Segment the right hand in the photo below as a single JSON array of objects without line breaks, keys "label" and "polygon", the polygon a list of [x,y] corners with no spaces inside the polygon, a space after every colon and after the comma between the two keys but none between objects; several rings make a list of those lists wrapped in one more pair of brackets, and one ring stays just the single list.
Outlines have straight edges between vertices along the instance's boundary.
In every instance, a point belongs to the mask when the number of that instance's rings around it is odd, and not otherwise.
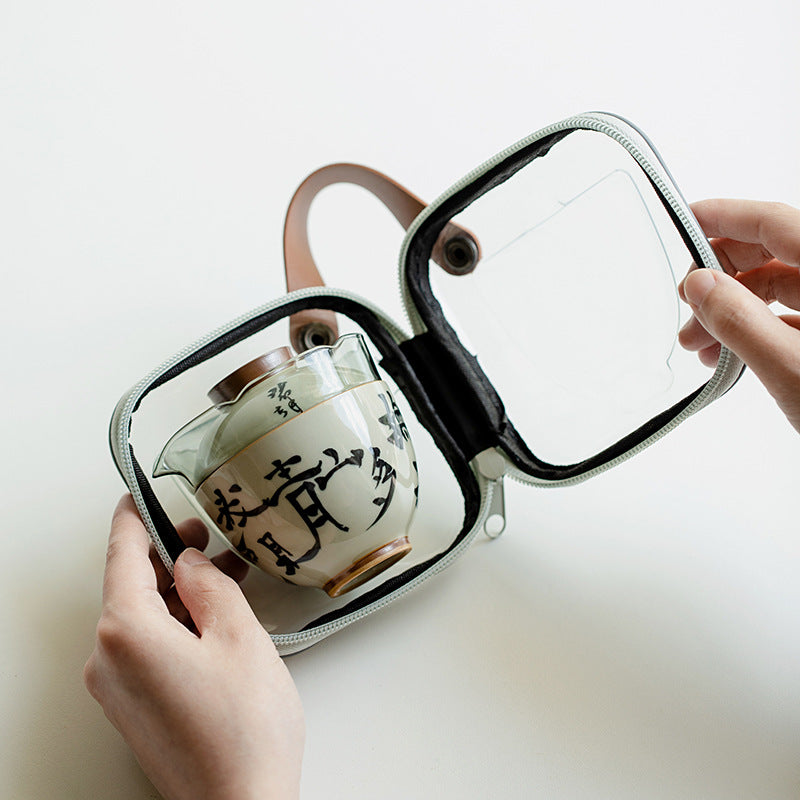
[{"label": "right hand", "polygon": [[707,236],[724,270],[692,269],[679,287],[680,296],[691,306],[694,315],[679,333],[679,342],[684,348],[698,352],[700,360],[709,367],[716,364],[722,344],[738,355],[763,383],[795,429],[800,433],[800,314],[775,315],[767,306],[776,301],[800,312],[800,210],[783,204],[740,200],[706,200],[692,205],[692,209]]}]

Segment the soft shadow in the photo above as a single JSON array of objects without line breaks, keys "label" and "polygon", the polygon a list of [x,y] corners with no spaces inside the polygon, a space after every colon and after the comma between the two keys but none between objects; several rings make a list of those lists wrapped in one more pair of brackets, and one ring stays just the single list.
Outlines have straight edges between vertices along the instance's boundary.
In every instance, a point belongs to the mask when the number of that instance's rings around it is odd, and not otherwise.
[{"label": "soft shadow", "polygon": [[497,717],[532,731],[532,738],[553,743],[549,758],[563,759],[572,774],[597,787],[598,796],[637,797],[647,787],[647,797],[792,798],[800,797],[800,710],[791,691],[784,691],[786,703],[780,707],[780,687],[766,691],[730,636],[720,635],[712,614],[693,605],[691,585],[682,594],[670,582],[646,584],[632,577],[599,593],[596,585],[584,588],[574,576],[514,551],[511,540],[505,548],[479,542],[470,555],[482,563],[471,575],[473,592],[481,599],[462,617],[464,626],[451,632],[446,650],[453,669],[469,662],[471,686],[491,686],[491,702]]},{"label": "soft shadow", "polygon": [[59,798],[112,798],[122,800],[160,797],[140,768],[132,753],[84,687],[82,675],[84,665],[93,647],[95,626],[100,612],[101,583],[106,539],[103,533],[88,542],[87,531],[105,532],[108,526],[108,513],[89,521],[75,522],[76,542],[84,548],[73,554],[69,568],[46,568],[37,584],[36,595],[20,608],[20,629],[29,632],[21,641],[30,646],[32,663],[23,690],[31,694],[17,718],[5,720],[16,732],[12,746],[16,752],[5,754],[13,766],[13,798],[51,797],[57,785]]}]

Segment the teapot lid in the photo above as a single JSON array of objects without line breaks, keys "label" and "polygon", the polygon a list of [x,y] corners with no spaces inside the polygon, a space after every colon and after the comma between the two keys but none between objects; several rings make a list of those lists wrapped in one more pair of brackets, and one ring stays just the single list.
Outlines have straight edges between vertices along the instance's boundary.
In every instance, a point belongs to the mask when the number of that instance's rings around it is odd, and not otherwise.
[{"label": "teapot lid", "polygon": [[270,351],[256,358],[240,367],[217,383],[207,394],[211,401],[217,406],[236,400],[244,388],[259,378],[264,378],[275,371],[293,358],[289,347],[283,346]]}]

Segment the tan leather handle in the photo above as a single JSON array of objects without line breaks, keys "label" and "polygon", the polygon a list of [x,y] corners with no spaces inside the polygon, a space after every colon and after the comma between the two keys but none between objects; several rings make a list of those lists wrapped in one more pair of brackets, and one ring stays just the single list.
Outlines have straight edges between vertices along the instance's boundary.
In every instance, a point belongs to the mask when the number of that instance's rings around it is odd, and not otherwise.
[{"label": "tan leather handle", "polygon": [[[421,199],[384,174],[364,166],[356,164],[341,163],[326,166],[309,175],[298,187],[288,207],[284,229],[284,256],[287,290],[292,291],[303,288],[325,285],[311,253],[307,227],[309,211],[314,198],[323,188],[336,183],[351,183],[367,189],[385,205],[406,230],[426,205]],[[448,223],[436,243],[432,256],[442,267],[453,274],[463,274],[472,270],[480,257],[480,249],[477,241],[471,233],[453,223]],[[326,310],[310,309],[293,315],[290,319],[290,339],[296,353],[317,345],[332,344],[339,336],[334,312]]]}]

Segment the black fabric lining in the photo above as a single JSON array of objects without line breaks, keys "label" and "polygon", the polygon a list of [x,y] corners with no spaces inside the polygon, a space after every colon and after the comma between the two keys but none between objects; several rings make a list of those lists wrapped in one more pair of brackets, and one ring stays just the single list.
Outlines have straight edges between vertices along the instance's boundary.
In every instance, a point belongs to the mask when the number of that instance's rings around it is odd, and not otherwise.
[{"label": "black fabric lining", "polygon": [[176,529],[156,497],[153,490],[135,456],[133,447],[129,445],[130,454],[137,483],[147,508],[161,541],[170,557],[174,562],[183,550],[185,546]]},{"label": "black fabric lining", "polygon": [[[185,372],[295,312],[311,308],[329,309],[347,316],[360,325],[382,355],[381,364],[397,383],[420,422],[430,434],[445,458],[461,489],[464,502],[464,518],[461,529],[449,547],[445,551],[375,587],[346,606],[328,613],[307,625],[303,631],[340,618],[387,595],[438,562],[463,540],[475,524],[479,511],[481,499],[480,490],[463,451],[439,416],[434,405],[401,348],[394,341],[374,313],[355,301],[333,296],[318,296],[297,300],[257,316],[211,342],[173,367],[147,387],[136,406],[151,392]],[[136,480],[159,537],[174,561],[185,547],[160,503],[129,445]]]},{"label": "black fabric lining", "polygon": [[[461,344],[457,335],[446,319],[430,285],[429,264],[430,253],[441,231],[450,220],[482,195],[503,183],[532,161],[547,154],[552,147],[571,133],[585,129],[577,128],[550,135],[521,149],[449,198],[426,219],[409,244],[406,260],[406,278],[413,301],[431,336],[438,340],[439,349],[470,375],[477,402],[487,409],[487,415],[491,416],[490,408],[501,414],[502,403],[496,391],[474,357]],[[576,463],[564,465],[552,464],[539,459],[529,448],[503,412],[503,423],[497,429],[497,444],[505,451],[519,470],[539,479],[555,481],[579,476],[623,454],[651,436],[689,405],[703,389],[704,385],[595,456]],[[698,251],[676,214],[648,174],[642,169],[696,262],[701,263]]]},{"label": "black fabric lining", "polygon": [[559,481],[579,476],[609,462],[621,454],[630,450],[651,436],[677,416],[706,388],[702,386],[695,391],[601,452],[583,461],[568,465],[548,465],[535,458],[511,424],[502,437],[502,449],[519,469],[530,474],[530,462],[535,459],[539,464],[535,476],[544,480]]},{"label": "black fabric lining", "polygon": [[[401,348],[434,404],[439,416],[453,436],[458,436],[457,442],[468,460],[487,448],[496,445],[498,436],[505,424],[505,413],[499,398],[495,395],[491,403],[481,402],[473,387],[476,377],[482,374],[471,354],[466,362],[453,359],[450,351],[444,348],[439,338],[429,332],[402,343]],[[462,367],[466,365],[469,370],[465,373]]]}]

